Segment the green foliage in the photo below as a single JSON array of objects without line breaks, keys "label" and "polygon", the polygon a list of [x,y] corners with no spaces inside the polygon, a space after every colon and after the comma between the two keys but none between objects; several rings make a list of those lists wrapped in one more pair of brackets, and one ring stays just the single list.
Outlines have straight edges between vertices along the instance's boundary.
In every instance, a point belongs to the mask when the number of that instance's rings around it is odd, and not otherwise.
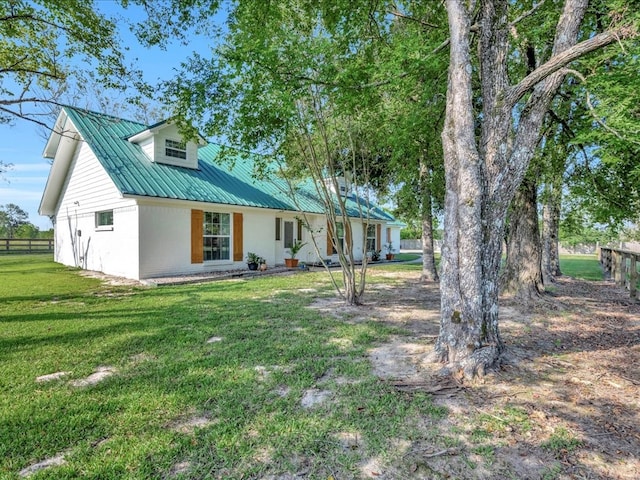
[{"label": "green foliage", "polygon": [[0,207],[0,235],[5,236],[9,238],[13,238],[18,235],[21,231],[29,230],[28,213],[26,212],[17,205],[10,203]]},{"label": "green foliage", "polygon": [[581,202],[577,205],[565,201],[563,216],[561,220],[559,234],[560,242],[567,245],[572,246],[583,244],[593,244],[598,243],[605,244],[616,239],[618,233],[616,229],[608,228],[604,225],[598,224],[589,218],[588,213],[581,209]]},{"label": "green foliage", "polygon": [[[45,104],[55,108],[59,102],[61,93],[71,82],[81,86],[89,76],[98,79],[105,87],[123,90],[132,80],[129,70],[125,67],[120,45],[114,33],[116,24],[99,13],[94,2],[82,0],[53,1],[43,0],[12,0],[0,3],[0,117],[0,122],[10,122],[18,118],[25,118],[40,124],[45,123],[36,116],[37,108]],[[72,63],[84,62],[88,67],[84,73]]]}]

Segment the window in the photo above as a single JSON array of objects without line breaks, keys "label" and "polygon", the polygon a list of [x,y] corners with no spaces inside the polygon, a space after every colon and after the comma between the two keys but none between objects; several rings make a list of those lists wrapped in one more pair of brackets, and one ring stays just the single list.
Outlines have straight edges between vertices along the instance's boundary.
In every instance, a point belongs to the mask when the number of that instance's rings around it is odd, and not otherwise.
[{"label": "window", "polygon": [[113,227],[113,210],[104,211],[96,212],[95,217],[95,224],[96,228]]},{"label": "window", "polygon": [[281,225],[282,219],[278,217],[276,217],[275,220],[275,239],[276,241],[280,241],[281,239]]},{"label": "window", "polygon": [[186,143],[173,140],[167,139],[165,141],[165,156],[169,157],[181,159],[187,159],[186,147]]},{"label": "window", "polygon": [[230,260],[230,250],[231,228],[230,214],[226,213],[204,212],[203,219],[203,261],[222,260]]},{"label": "window", "polygon": [[366,248],[366,252],[374,252],[378,250],[376,242],[376,225],[371,224],[367,224],[366,233],[367,231]]}]

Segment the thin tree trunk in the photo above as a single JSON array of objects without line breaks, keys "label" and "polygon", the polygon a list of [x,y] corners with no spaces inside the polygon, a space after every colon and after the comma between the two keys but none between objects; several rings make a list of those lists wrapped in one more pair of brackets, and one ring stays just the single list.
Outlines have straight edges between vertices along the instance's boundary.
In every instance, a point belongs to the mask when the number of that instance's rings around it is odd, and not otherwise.
[{"label": "thin tree trunk", "polygon": [[537,186],[535,180],[531,178],[526,178],[518,189],[511,204],[507,237],[506,259],[501,278],[501,289],[524,301],[534,301],[544,292],[542,273],[542,251],[538,224],[537,203]]},{"label": "thin tree trunk", "polygon": [[428,168],[424,161],[424,157],[420,159],[420,188],[422,196],[421,208],[422,220],[422,243],[423,257],[421,281],[426,282],[438,281],[438,275],[435,263],[433,240],[433,224],[431,182],[430,173]]},{"label": "thin tree trunk", "polygon": [[548,285],[555,282],[556,277],[562,276],[560,268],[559,255],[559,229],[561,202],[561,190],[553,185],[547,186],[547,190],[543,207],[542,260],[542,271],[544,283]]}]

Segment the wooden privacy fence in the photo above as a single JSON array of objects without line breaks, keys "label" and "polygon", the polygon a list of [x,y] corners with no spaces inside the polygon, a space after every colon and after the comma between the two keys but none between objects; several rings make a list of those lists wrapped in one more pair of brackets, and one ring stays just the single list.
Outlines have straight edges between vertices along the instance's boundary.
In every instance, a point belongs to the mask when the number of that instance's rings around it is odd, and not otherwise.
[{"label": "wooden privacy fence", "polygon": [[11,238],[0,238],[0,254],[14,254],[37,253],[52,253],[54,250],[54,239],[33,239]]},{"label": "wooden privacy fence", "polygon": [[601,247],[599,253],[599,257],[605,277],[613,279],[617,285],[623,286],[629,290],[631,298],[637,298],[638,284],[639,277],[638,266],[640,263],[640,252]]}]

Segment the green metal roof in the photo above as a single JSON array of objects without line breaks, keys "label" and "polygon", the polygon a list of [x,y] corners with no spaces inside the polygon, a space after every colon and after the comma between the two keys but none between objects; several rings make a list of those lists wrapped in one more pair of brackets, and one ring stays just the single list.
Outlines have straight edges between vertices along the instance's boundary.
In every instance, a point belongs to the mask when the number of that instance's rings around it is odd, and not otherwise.
[{"label": "green metal roof", "polygon": [[[254,176],[254,161],[245,155],[232,155],[227,148],[221,156],[221,146],[213,144],[198,148],[198,169],[175,166],[152,162],[145,154],[139,145],[129,142],[128,138],[150,127],[140,123],[75,108],[65,107],[65,111],[84,139],[121,193],[125,195],[184,200],[219,204],[293,211],[302,210],[311,213],[324,213],[323,206],[310,180],[297,186],[296,200],[299,206],[289,197],[286,181],[272,174],[266,179],[259,179]],[[360,200],[360,207],[363,211],[363,217],[377,220],[394,221],[394,217],[373,204],[367,209],[365,200]],[[355,197],[347,197],[347,209],[349,216],[361,217]]]}]

